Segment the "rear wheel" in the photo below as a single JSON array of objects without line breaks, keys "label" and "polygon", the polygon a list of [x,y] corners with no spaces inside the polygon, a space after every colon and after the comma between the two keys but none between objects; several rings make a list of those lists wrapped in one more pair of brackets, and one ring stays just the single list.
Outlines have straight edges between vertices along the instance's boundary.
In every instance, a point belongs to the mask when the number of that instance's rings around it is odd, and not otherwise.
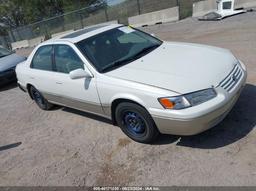
[{"label": "rear wheel", "polygon": [[49,103],[42,95],[35,87],[31,86],[30,89],[30,95],[31,95],[33,99],[39,107],[43,110],[50,110],[53,106],[53,104]]},{"label": "rear wheel", "polygon": [[135,141],[143,143],[150,143],[154,141],[157,137],[159,133],[158,129],[157,129],[153,120],[149,113],[142,107],[136,104],[132,103],[120,103],[117,107],[115,113],[116,120],[118,125],[126,135]]}]

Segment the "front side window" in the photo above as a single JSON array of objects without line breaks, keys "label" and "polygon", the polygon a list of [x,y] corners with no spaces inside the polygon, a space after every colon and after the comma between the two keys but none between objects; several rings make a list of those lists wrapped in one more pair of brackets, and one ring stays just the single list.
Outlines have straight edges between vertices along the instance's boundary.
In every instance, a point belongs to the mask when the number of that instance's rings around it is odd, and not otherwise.
[{"label": "front side window", "polygon": [[154,37],[138,30],[125,26],[121,26],[123,27],[116,28],[96,35],[87,39],[81,41],[76,44],[80,50],[90,61],[97,70],[102,73],[107,72],[123,65],[131,62],[147,54],[155,49],[160,46],[162,42]]},{"label": "front side window", "polygon": [[77,54],[76,53],[70,46],[66,45],[56,45],[54,46],[55,64],[55,68],[57,72],[66,73],[68,73],[74,70],[79,69],[84,69],[84,64]]},{"label": "front side window", "polygon": [[31,68],[42,70],[48,71],[52,71],[52,53],[53,49],[51,45],[46,45],[48,46],[43,46],[38,49],[34,56],[32,61]]}]

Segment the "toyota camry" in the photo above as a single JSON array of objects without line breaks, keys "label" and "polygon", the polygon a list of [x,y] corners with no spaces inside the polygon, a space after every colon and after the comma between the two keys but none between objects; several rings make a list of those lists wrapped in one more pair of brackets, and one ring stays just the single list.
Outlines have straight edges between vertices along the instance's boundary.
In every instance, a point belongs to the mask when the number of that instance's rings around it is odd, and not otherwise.
[{"label": "toyota camry", "polygon": [[245,65],[232,54],[229,50],[205,45],[175,42],[166,42],[144,32],[129,26],[116,24],[104,26],[96,26],[87,28],[68,34],[57,39],[46,41],[36,47],[26,61],[16,67],[18,81],[20,88],[27,92],[39,107],[44,110],[49,110],[55,104],[69,107],[88,112],[105,117],[113,121],[113,124],[118,125],[125,134],[137,142],[148,143],[154,141],[159,134],[188,135],[195,135],[215,126],[224,119],[237,101],[246,81],[247,74]]}]

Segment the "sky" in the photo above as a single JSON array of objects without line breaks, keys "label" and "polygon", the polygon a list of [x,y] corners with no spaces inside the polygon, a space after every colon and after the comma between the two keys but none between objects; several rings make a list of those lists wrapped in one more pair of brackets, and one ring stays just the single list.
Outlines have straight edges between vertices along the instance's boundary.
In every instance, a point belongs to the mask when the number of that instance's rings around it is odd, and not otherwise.
[{"label": "sky", "polygon": [[119,3],[126,1],[124,0],[107,0],[108,5],[110,6],[115,5]]}]

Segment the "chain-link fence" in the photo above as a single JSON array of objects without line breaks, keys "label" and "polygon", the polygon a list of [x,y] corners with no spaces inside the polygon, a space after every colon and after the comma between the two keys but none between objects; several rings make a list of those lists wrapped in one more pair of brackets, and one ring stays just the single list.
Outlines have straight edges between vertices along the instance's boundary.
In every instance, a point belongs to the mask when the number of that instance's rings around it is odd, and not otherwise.
[{"label": "chain-link fence", "polygon": [[75,30],[83,28],[87,26],[97,24],[114,20],[118,20],[119,23],[128,24],[128,17],[134,16],[173,7],[178,6],[180,7],[180,18],[185,18],[192,15],[192,3],[199,0],[127,0],[122,3],[112,6],[103,5],[86,7],[63,15],[51,18],[38,22],[22,27],[17,28],[9,30],[9,34],[11,42],[19,41],[23,40],[27,40],[38,37],[50,38],[52,34],[70,30]]}]

